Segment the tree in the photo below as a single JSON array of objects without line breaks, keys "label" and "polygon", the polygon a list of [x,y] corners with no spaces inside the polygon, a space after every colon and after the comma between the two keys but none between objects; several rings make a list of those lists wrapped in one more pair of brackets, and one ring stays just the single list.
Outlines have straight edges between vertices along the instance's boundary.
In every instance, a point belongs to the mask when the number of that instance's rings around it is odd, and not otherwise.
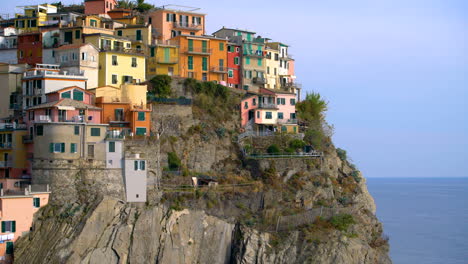
[{"label": "tree", "polygon": [[328,109],[328,102],[322,99],[320,93],[312,93],[306,95],[306,99],[296,104],[296,108],[298,112],[298,117],[306,121],[310,122],[319,121],[319,122],[323,121],[325,116],[324,114]]},{"label": "tree", "polygon": [[171,85],[172,79],[170,76],[166,75],[157,75],[150,80],[151,86],[151,92],[158,95],[160,97],[164,98],[168,97],[171,93]]}]

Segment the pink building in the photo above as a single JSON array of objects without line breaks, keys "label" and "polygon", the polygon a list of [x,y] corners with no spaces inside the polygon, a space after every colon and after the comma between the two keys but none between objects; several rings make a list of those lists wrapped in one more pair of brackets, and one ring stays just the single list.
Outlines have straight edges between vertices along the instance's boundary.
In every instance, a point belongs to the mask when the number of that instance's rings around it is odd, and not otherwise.
[{"label": "pink building", "polygon": [[1,221],[0,244],[0,259],[1,263],[13,263],[13,256],[14,242],[26,232],[30,231],[34,214],[42,207],[48,203],[49,195],[50,193],[47,186],[29,186],[29,187],[20,191],[14,191],[2,189],[0,191],[0,211]]},{"label": "pink building", "polygon": [[107,12],[115,8],[117,4],[117,0],[85,0],[85,14],[107,14]]}]

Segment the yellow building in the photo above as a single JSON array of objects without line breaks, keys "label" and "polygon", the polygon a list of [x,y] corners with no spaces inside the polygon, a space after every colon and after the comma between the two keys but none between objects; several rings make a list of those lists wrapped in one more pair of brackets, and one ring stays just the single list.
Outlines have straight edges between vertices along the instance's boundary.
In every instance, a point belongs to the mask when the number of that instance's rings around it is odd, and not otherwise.
[{"label": "yellow building", "polygon": [[149,48],[149,55],[147,59],[147,79],[150,79],[156,75],[160,75],[179,76],[179,46],[177,42],[168,40],[167,41],[157,40],[154,45]]},{"label": "yellow building", "polygon": [[16,7],[24,10],[23,14],[15,14],[15,26],[18,30],[19,33],[37,31],[39,26],[43,26],[45,21],[47,21],[47,13],[57,13],[57,7],[49,4],[41,4],[43,5],[20,6]]},{"label": "yellow building", "polygon": [[115,35],[117,36],[126,38],[131,40],[132,49],[137,50],[141,50],[148,56],[149,47],[152,42],[152,36],[151,31],[152,33],[151,25],[132,25],[124,24],[123,27],[119,27],[115,29]]},{"label": "yellow building", "polygon": [[265,62],[265,76],[266,81],[265,88],[275,89],[280,88],[279,81],[279,50],[272,48],[267,45],[265,51],[266,51]]},{"label": "yellow building", "polygon": [[20,178],[27,174],[26,153],[26,148],[23,142],[23,136],[27,135],[26,124],[6,123],[0,123],[0,178]]},{"label": "yellow building", "polygon": [[79,44],[83,43],[88,42],[87,38],[84,42],[84,35],[91,34],[102,33],[100,34],[114,35],[114,22],[107,20],[95,15],[84,15],[76,18],[76,21],[68,24],[60,28],[60,45],[69,44]]},{"label": "yellow building", "polygon": [[137,84],[146,80],[146,62],[144,53],[140,50],[136,50],[132,49],[132,43],[130,39],[112,35],[98,33],[85,35],[86,41],[96,46],[100,50],[99,59],[99,79],[98,86],[105,86],[109,85],[114,86],[119,86],[122,84]]}]

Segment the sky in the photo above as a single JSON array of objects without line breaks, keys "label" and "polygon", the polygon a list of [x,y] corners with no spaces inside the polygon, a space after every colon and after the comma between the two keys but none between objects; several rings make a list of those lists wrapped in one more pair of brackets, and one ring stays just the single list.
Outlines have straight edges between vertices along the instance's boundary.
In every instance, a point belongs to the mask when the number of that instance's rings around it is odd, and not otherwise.
[{"label": "sky", "polygon": [[[206,33],[210,34],[223,26],[255,31],[258,35],[289,44],[291,53],[295,57],[297,82],[302,83],[304,92],[318,92],[329,101],[327,121],[335,127],[333,139],[336,146],[347,150],[349,156],[366,177],[468,177],[468,1],[462,0],[299,0],[258,0],[254,2],[246,0],[227,1],[187,0],[165,2],[146,0],[154,5],[175,4],[201,7],[200,12],[206,13]],[[0,13],[11,13],[15,6],[51,2],[30,0],[2,1]],[[80,0],[63,0],[62,3],[80,3]]]}]

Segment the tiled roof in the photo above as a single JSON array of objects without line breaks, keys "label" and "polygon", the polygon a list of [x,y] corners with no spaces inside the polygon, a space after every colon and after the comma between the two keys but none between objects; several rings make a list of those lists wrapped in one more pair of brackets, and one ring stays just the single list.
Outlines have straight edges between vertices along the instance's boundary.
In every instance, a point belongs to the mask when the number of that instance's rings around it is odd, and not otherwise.
[{"label": "tiled roof", "polygon": [[78,109],[101,110],[102,109],[93,105],[86,104],[82,102],[67,98],[64,98],[57,101],[50,102],[34,106],[27,109],[28,110],[40,109],[45,108],[50,108],[62,106],[66,106],[73,107],[77,109]]}]

